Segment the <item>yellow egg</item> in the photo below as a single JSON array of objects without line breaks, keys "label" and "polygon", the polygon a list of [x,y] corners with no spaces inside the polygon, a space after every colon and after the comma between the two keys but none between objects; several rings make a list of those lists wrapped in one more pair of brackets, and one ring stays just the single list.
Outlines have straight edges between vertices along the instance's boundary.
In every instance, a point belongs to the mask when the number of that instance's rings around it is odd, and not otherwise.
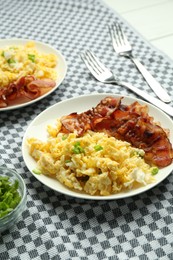
[{"label": "yellow egg", "polygon": [[82,137],[77,137],[75,133],[66,134],[58,133],[61,125],[59,120],[57,120],[57,128],[49,125],[47,129],[49,134],[48,140],[45,142],[32,138],[31,137],[28,141],[29,150],[32,157],[37,161],[39,170],[44,174],[52,176],[65,185],[70,188],[85,192],[91,195],[98,195],[105,196],[119,192],[127,189],[131,189],[137,185],[145,185],[154,181],[154,179],[151,173],[151,168],[144,160],[141,156],[141,150],[139,154],[139,149],[131,147],[129,143],[118,140],[112,137],[107,136],[105,133],[100,133],[89,131]]},{"label": "yellow egg", "polygon": [[10,83],[15,81],[21,77],[21,76],[32,75],[39,79],[48,78],[53,80],[57,79],[56,67],[57,63],[57,57],[53,54],[46,54],[41,52],[37,50],[34,42],[29,42],[22,46],[8,46],[4,49],[0,49],[0,84],[1,88],[7,87]]}]

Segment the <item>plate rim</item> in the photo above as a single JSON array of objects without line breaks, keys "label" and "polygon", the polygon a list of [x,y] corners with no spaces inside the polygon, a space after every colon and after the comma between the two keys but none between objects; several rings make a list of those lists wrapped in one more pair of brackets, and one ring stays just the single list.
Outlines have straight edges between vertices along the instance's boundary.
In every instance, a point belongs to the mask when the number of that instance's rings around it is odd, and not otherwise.
[{"label": "plate rim", "polygon": [[[26,159],[26,143],[25,145],[27,135],[29,130],[40,117],[44,116],[44,114],[49,113],[49,110],[51,110],[55,108],[60,105],[83,98],[95,97],[103,98],[107,96],[122,97],[124,98],[122,99],[128,99],[132,101],[137,101],[147,105],[149,105],[149,109],[151,108],[150,107],[162,114],[172,125],[173,123],[170,117],[164,112],[155,106],[146,101],[143,100],[129,95],[124,95],[109,93],[93,93],[91,94],[86,94],[79,96],[73,97],[69,99],[66,99],[56,103],[49,107],[44,110],[33,119],[28,126],[24,134],[22,142],[22,154],[24,162],[28,169],[28,170],[36,179],[49,188],[61,194],[63,194],[67,196],[74,197],[79,199],[96,200],[113,200],[129,198],[140,194],[146,192],[151,189],[152,189],[163,181],[172,173],[173,167],[173,163],[165,168],[169,168],[169,172],[165,174],[165,176],[160,179],[160,180],[142,187],[128,191],[122,193],[121,192],[119,193],[106,196],[94,196],[84,193],[76,192],[73,190],[71,190],[67,187],[62,184],[57,180],[55,179],[54,181],[59,183],[61,186],[65,187],[66,191],[61,191],[51,187],[45,183],[40,179],[40,176],[44,176],[42,175],[38,175],[34,174],[28,166]],[[173,141],[170,140],[170,141],[173,145]],[[133,192],[134,193],[130,194],[129,193],[133,191]],[[56,118],[52,119],[56,121]],[[45,122],[45,126],[47,125]],[[73,112],[72,110],[71,113]],[[46,177],[49,178],[51,177]]]},{"label": "plate rim", "polygon": [[61,63],[62,62],[64,67],[63,71],[64,71],[60,79],[56,84],[56,86],[49,91],[35,99],[16,105],[9,106],[2,108],[0,108],[0,112],[13,110],[15,109],[19,109],[26,106],[32,105],[32,104],[45,98],[57,89],[62,83],[66,76],[68,68],[68,65],[66,60],[65,57],[60,50],[55,48],[56,47],[51,46],[51,44],[42,42],[42,41],[32,39],[22,38],[3,38],[5,39],[0,39],[0,46],[1,48],[1,43],[6,42],[15,41],[21,43],[21,45],[25,43],[29,42],[33,42],[37,44],[38,45],[51,49],[55,52],[57,57],[61,59]]}]

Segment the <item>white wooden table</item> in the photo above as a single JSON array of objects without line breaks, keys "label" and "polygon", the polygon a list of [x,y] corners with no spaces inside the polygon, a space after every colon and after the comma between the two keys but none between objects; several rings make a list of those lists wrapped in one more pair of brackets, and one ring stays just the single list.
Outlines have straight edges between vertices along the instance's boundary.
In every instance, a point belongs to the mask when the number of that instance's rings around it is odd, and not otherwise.
[{"label": "white wooden table", "polygon": [[162,51],[166,54],[173,60],[173,0],[104,0],[102,1],[118,13],[142,35],[154,46]]}]

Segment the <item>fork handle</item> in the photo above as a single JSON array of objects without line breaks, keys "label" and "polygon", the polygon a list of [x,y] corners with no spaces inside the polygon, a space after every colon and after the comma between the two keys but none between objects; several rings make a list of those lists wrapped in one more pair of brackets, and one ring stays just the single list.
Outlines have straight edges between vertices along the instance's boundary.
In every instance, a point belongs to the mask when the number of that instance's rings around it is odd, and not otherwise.
[{"label": "fork handle", "polygon": [[137,88],[126,82],[117,82],[116,80],[116,84],[123,86],[135,93],[144,99],[148,101],[152,104],[156,106],[168,114],[168,115],[173,116],[173,107],[169,106],[171,105],[166,104],[160,100],[156,98],[151,96],[145,92]]},{"label": "fork handle", "polygon": [[166,103],[172,102],[170,97],[160,84],[160,83],[156,81],[156,80],[150,73],[141,63],[140,61],[132,56],[129,56],[130,59],[134,62],[136,66],[143,76],[149,85],[155,93],[160,99]]}]

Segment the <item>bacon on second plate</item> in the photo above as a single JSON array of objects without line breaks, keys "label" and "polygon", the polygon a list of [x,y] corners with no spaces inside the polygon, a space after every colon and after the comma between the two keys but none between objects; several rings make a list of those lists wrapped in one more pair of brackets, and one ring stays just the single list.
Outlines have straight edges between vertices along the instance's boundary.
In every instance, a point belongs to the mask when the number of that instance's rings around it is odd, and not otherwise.
[{"label": "bacon on second plate", "polygon": [[35,77],[31,75],[27,75],[20,78],[15,82],[9,84],[7,87],[0,90],[0,107],[6,107],[10,101],[15,100],[18,98],[24,97],[28,99],[28,100],[32,100],[37,98],[43,94],[48,91],[52,88],[55,87],[56,83],[54,80],[48,79],[36,79]]},{"label": "bacon on second plate", "polygon": [[87,130],[91,130],[96,132],[100,132],[104,131],[109,135],[121,140],[126,141],[132,144],[132,146],[145,150],[145,160],[150,164],[154,164],[161,168],[166,166],[172,163],[173,157],[173,149],[166,132],[160,125],[155,123],[152,117],[148,115],[148,107],[145,105],[140,105],[137,101],[129,105],[123,105],[121,102],[122,98],[106,97],[94,108],[80,114],[74,113],[62,117],[61,120],[62,125],[61,132],[68,133],[76,131],[78,136],[82,136]]}]

